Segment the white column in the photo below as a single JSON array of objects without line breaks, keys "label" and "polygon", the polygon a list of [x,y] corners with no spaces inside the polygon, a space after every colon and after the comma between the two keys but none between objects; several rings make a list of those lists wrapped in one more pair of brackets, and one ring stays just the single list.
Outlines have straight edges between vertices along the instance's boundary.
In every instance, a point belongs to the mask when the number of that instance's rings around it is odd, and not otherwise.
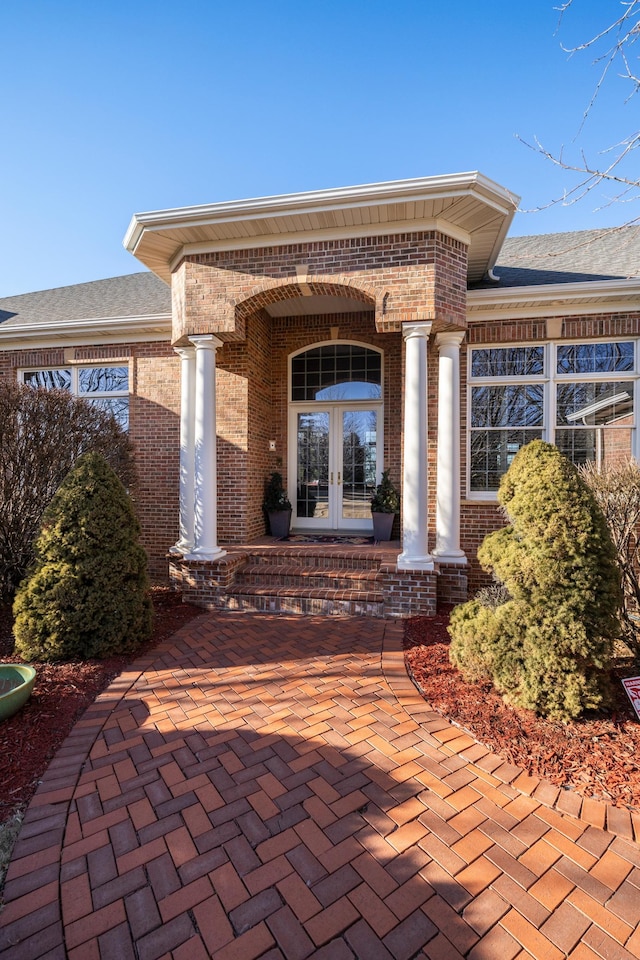
[{"label": "white column", "polygon": [[194,432],[195,424],[195,347],[174,348],[181,361],[180,450],[179,505],[179,539],[170,553],[190,554],[194,546],[194,498],[195,452]]},{"label": "white column", "polygon": [[195,349],[194,451],[194,546],[187,559],[217,559],[226,553],[217,545],[217,482],[216,459],[216,368],[215,351],[223,343],[211,334],[189,338]]},{"label": "white column", "polygon": [[403,550],[398,559],[398,569],[415,570],[434,570],[434,562],[428,551],[428,467],[427,428],[427,344],[432,325],[430,321],[403,324],[403,334],[405,345],[404,433],[403,442],[402,535]]},{"label": "white column", "polygon": [[465,553],[460,548],[460,345],[466,335],[461,331],[437,333],[436,342],[439,352],[438,411],[436,543],[434,555],[458,564],[466,563]]}]

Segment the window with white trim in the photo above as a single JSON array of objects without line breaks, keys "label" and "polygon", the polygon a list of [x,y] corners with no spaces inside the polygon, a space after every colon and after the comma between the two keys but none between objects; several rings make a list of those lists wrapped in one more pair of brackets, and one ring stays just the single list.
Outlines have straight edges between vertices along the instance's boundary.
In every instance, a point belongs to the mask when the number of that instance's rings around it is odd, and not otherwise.
[{"label": "window with white trim", "polygon": [[471,496],[494,492],[519,448],[537,437],[555,443],[564,454],[576,464],[594,461],[599,464],[629,457],[634,454],[635,398],[637,379],[636,340],[479,347],[470,349],[468,402],[469,444],[469,492]]},{"label": "window with white trim", "polygon": [[48,389],[65,389],[112,414],[124,430],[128,430],[129,416],[129,396],[128,365],[107,365],[75,366],[68,368],[57,368],[24,370],[20,373],[22,382],[30,386]]}]

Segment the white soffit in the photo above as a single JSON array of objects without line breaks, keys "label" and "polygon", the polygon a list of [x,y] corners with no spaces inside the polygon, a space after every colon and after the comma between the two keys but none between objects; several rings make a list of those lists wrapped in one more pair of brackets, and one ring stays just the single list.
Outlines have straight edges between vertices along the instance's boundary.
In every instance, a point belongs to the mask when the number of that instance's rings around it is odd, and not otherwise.
[{"label": "white soffit", "polygon": [[172,267],[185,252],[201,252],[283,245],[289,243],[437,229],[469,243],[469,282],[478,281],[493,267],[519,202],[517,196],[477,171],[443,176],[415,179],[156,211],[133,215],[123,246],[156,275],[169,282]]},{"label": "white soffit", "polygon": [[467,317],[470,322],[484,322],[494,320],[522,319],[555,316],[568,316],[578,313],[582,315],[609,312],[640,311],[640,279],[625,279],[514,287],[506,289],[493,288],[467,291]]}]

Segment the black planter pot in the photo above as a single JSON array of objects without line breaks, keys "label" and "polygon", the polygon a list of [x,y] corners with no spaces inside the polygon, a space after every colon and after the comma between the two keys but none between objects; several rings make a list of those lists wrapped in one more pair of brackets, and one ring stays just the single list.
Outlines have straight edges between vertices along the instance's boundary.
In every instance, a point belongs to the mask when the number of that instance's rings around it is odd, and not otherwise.
[{"label": "black planter pot", "polygon": [[268,513],[271,535],[279,539],[287,537],[289,533],[290,528],[291,510],[283,510],[281,511],[269,511]]},{"label": "black planter pot", "polygon": [[392,529],[395,517],[394,513],[382,513],[372,512],[374,541],[376,542],[383,541],[387,541],[391,540]]}]

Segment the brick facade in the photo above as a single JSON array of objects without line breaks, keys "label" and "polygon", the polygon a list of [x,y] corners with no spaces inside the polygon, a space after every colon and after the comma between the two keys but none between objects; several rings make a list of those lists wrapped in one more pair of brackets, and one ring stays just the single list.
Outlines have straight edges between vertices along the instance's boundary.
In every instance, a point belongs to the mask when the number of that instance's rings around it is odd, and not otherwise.
[{"label": "brick facade", "polygon": [[[292,353],[323,343],[351,342],[376,348],[383,356],[384,447],[381,461],[399,488],[402,480],[405,355],[402,324],[423,321],[432,322],[428,351],[428,489],[429,549],[435,547],[438,437],[438,353],[436,334],[453,329],[467,332],[460,351],[460,545],[469,563],[441,562],[427,575],[384,567],[384,596],[392,616],[434,612],[436,600],[457,603],[487,581],[475,558],[484,536],[504,523],[495,500],[467,496],[467,350],[474,345],[544,343],[552,336],[564,342],[640,336],[640,311],[514,319],[504,307],[504,319],[496,319],[491,303],[467,311],[467,244],[435,229],[376,236],[350,237],[189,254],[177,259],[172,278],[172,341],[106,343],[102,345],[0,350],[0,377],[16,377],[18,369],[121,362],[129,365],[130,433],[135,446],[140,477],[138,510],[154,579],[162,579],[167,573],[167,551],[178,539],[180,462],[180,362],[172,347],[187,345],[191,336],[213,335],[223,343],[216,352],[217,505],[218,543],[231,546],[252,543],[266,533],[261,506],[265,479],[273,469],[282,472],[291,499],[295,499],[294,478],[289,476],[289,361]],[[232,583],[240,566],[237,558],[214,564],[172,562],[173,578],[204,603]],[[307,297],[334,298],[336,313],[304,313]],[[622,440],[623,431],[606,441],[611,445]],[[482,320],[482,309],[492,310],[492,319]],[[401,521],[398,517],[393,537],[400,537]]]}]

